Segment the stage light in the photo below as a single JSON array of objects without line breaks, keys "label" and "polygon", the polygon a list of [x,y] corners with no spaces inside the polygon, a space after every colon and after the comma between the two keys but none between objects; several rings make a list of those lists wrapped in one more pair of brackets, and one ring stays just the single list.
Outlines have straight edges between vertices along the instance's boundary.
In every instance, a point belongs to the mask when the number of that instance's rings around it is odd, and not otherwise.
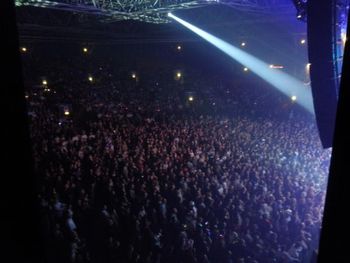
[{"label": "stage light", "polygon": [[172,17],[173,16],[171,12],[169,12],[166,14],[170,17]]},{"label": "stage light", "polygon": [[90,82],[93,82],[93,77],[91,76],[89,76],[88,79]]},{"label": "stage light", "polygon": [[248,68],[246,67],[245,66],[243,70],[245,71],[248,71]]},{"label": "stage light", "polygon": [[347,40],[346,32],[342,32],[341,35],[342,45],[343,43],[344,47]]},{"label": "stage light", "polygon": [[132,73],[132,78],[135,79],[136,79],[136,74],[134,73]]},{"label": "stage light", "polygon": [[269,68],[274,69],[282,69],[285,67],[281,65],[275,65],[271,64],[270,66],[269,64]]},{"label": "stage light", "polygon": [[311,63],[307,63],[305,67],[306,73],[309,74],[310,72]]},{"label": "stage light", "polygon": [[193,96],[189,96],[188,99],[188,100],[192,102],[194,100]]},{"label": "stage light", "polygon": [[291,95],[291,99],[294,103],[297,99],[297,98],[294,94],[292,97]]},{"label": "stage light", "polygon": [[213,45],[247,68],[269,83],[289,98],[291,93],[298,97],[298,103],[311,113],[314,113],[312,96],[310,88],[304,86],[303,82],[295,78],[280,70],[275,70],[271,71],[268,64],[261,60],[236,47],[216,37],[172,14],[169,15],[169,16]]},{"label": "stage light", "polygon": [[70,114],[69,110],[65,110],[64,113],[65,116],[71,115]]},{"label": "stage light", "polygon": [[88,51],[88,50],[85,46],[83,49],[84,54],[85,53],[89,52]]},{"label": "stage light", "polygon": [[[307,19],[307,13],[306,0],[301,0],[303,1],[298,0],[295,4],[296,4],[297,14],[297,19],[299,20],[306,21]],[[296,0],[292,0],[294,1]]]},{"label": "stage light", "polygon": [[45,85],[47,85],[47,81],[46,80],[42,80],[42,84]]},{"label": "stage light", "polygon": [[306,40],[305,39],[301,39],[300,41],[300,45],[301,43],[302,45],[306,43]]},{"label": "stage light", "polygon": [[241,45],[243,47],[247,44],[244,42],[242,42]]},{"label": "stage light", "polygon": [[26,47],[22,47],[21,50],[22,52],[26,52],[27,50],[27,48]]},{"label": "stage light", "polygon": [[25,95],[25,98],[28,99],[30,97],[27,95]]},{"label": "stage light", "polygon": [[177,47],[177,51],[178,49],[180,51],[182,48],[179,44]]},{"label": "stage light", "polygon": [[177,72],[176,76],[178,77],[176,78],[181,78],[182,75],[181,72]]}]

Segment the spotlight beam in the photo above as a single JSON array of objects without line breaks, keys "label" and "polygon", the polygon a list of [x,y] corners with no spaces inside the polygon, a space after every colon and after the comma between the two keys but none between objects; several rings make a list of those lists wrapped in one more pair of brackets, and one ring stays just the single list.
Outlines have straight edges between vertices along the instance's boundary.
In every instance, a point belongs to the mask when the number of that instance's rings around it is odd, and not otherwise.
[{"label": "spotlight beam", "polygon": [[311,89],[302,82],[291,76],[281,71],[275,69],[271,69],[268,64],[240,49],[212,35],[168,12],[168,16],[178,22],[198,35],[225,53],[251,71],[253,72],[276,88],[288,97],[295,96],[298,98],[297,102],[311,113],[314,114],[313,102]]}]

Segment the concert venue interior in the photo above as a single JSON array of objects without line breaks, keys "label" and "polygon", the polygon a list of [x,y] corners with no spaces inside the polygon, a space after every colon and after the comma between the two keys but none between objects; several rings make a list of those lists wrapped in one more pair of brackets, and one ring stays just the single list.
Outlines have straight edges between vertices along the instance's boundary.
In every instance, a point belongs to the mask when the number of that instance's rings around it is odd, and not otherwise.
[{"label": "concert venue interior", "polygon": [[[332,142],[346,36],[349,0],[333,0],[326,4],[313,0],[68,0],[16,0],[15,4],[27,115],[36,182],[35,186],[39,212],[40,235],[43,241],[42,255],[48,263],[127,263],[262,263],[317,262],[332,150]],[[313,24],[324,22],[323,30],[315,30]]]}]

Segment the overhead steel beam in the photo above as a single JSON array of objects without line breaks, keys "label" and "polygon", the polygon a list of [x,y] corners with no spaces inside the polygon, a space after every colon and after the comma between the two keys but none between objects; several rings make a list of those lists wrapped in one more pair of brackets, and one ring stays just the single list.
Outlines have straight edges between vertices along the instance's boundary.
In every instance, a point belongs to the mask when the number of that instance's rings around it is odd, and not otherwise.
[{"label": "overhead steel beam", "polygon": [[277,9],[282,10],[285,4],[281,4],[281,1],[271,0],[185,0],[102,0],[16,0],[15,2],[17,7],[29,6],[80,13],[98,16],[105,22],[111,22],[123,20],[135,20],[153,23],[166,23],[170,22],[167,13],[179,10],[189,9],[218,4],[229,6],[238,10],[250,12],[270,12]]}]

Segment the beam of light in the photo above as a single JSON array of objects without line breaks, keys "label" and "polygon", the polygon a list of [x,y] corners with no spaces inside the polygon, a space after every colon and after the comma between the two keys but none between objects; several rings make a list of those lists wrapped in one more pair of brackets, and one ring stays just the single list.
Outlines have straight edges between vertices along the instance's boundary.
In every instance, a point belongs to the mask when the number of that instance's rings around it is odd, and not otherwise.
[{"label": "beam of light", "polygon": [[168,16],[178,22],[198,35],[213,45],[250,70],[279,90],[281,92],[290,98],[293,95],[298,98],[297,102],[311,113],[314,114],[313,102],[310,88],[305,86],[302,82],[279,70],[275,70],[271,71],[270,65],[258,59],[244,51],[214,36],[191,24],[179,18],[171,13],[168,13]]}]

